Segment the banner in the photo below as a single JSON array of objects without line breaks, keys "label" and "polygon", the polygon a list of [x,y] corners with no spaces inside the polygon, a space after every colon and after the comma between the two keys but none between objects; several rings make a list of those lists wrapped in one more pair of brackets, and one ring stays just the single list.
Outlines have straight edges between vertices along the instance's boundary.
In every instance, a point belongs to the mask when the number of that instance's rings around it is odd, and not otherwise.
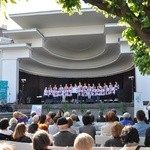
[{"label": "banner", "polygon": [[6,104],[7,102],[7,93],[8,85],[8,81],[0,81],[0,101],[2,98],[5,102]]},{"label": "banner", "polygon": [[141,97],[142,93],[138,92],[134,92],[134,118],[136,116],[136,112],[139,110],[143,110],[143,102]]},{"label": "banner", "polygon": [[42,105],[32,105],[32,107],[31,112],[35,111],[37,115],[41,116],[42,112]]}]

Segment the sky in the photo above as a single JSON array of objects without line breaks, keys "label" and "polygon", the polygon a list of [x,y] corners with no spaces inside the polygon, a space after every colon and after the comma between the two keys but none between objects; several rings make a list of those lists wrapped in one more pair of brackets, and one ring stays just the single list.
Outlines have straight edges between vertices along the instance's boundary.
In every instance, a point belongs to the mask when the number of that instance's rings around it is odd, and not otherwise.
[{"label": "sky", "polygon": [[[22,13],[31,12],[44,11],[61,10],[61,5],[58,5],[56,2],[56,0],[28,0],[28,2],[25,0],[20,0],[17,4],[13,5],[15,4],[8,5],[8,8],[10,9],[7,10],[9,14]],[[10,30],[16,29],[20,29],[20,27],[10,19],[8,20],[7,20],[5,24],[7,25],[7,29]],[[82,7],[87,7],[87,4],[86,6],[83,2]]]}]

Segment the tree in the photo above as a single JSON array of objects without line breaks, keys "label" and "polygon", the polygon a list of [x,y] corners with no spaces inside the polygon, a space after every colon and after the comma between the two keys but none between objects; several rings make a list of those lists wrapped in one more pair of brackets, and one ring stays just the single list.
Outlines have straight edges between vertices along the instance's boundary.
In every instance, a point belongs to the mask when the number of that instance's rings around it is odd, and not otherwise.
[{"label": "tree", "polygon": [[[120,23],[124,23],[125,24],[127,28],[124,30],[123,35],[127,40],[131,47],[131,51],[133,51],[134,64],[137,66],[142,74],[150,74],[150,0],[82,0],[86,3],[90,4],[94,7],[95,7],[97,11],[101,11],[107,16],[118,17]],[[81,10],[81,1],[79,0],[57,0],[57,3],[62,5],[62,10],[71,14],[75,11],[77,10],[79,13]]]},{"label": "tree", "polygon": [[[87,3],[92,5],[92,7],[95,7],[97,11],[101,11],[107,16],[118,17],[120,23],[124,23],[125,24],[127,28],[124,30],[123,35],[127,40],[131,47],[131,51],[133,51],[134,64],[137,66],[142,74],[150,74],[150,0],[83,0],[83,2]],[[56,0],[58,4],[62,4],[62,10],[71,14],[75,11],[81,12],[81,0]],[[16,3],[17,0],[0,0],[0,5],[1,11],[6,17],[5,8],[7,3]]]}]

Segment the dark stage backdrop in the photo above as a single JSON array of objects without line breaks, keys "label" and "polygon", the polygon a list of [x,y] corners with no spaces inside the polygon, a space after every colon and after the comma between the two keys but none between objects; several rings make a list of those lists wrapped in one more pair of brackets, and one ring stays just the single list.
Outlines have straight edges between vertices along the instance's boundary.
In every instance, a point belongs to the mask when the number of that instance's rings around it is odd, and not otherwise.
[{"label": "dark stage backdrop", "polygon": [[[36,96],[41,95],[43,95],[44,88],[47,86],[48,87],[51,83],[52,87],[55,83],[59,88],[60,83],[61,84],[64,86],[67,82],[68,86],[71,82],[72,84],[77,83],[77,85],[80,81],[82,84],[85,83],[89,84],[88,83],[92,84],[93,82],[96,86],[98,84],[96,83],[101,83],[102,86],[104,82],[105,83],[109,84],[109,82],[112,82],[113,85],[116,80],[118,82],[120,86],[120,90],[118,96],[119,101],[124,101],[130,102],[132,99],[132,83],[130,79],[129,80],[129,76],[135,76],[135,71],[133,68],[133,70],[123,73],[111,76],[102,77],[92,78],[64,78],[46,77],[29,74],[24,72],[19,71],[19,86],[20,90],[22,88],[22,84],[21,79],[26,79],[26,81],[24,84],[24,94],[23,94],[25,99],[27,98],[31,98],[31,103],[34,103],[35,99],[36,101]],[[135,78],[133,81],[133,88],[135,92]]]}]

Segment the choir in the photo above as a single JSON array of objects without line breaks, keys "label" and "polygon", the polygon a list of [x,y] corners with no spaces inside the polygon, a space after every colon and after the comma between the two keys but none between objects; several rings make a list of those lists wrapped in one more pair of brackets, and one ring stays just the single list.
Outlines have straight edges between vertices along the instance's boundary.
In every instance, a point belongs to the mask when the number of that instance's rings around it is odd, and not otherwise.
[{"label": "choir", "polygon": [[74,85],[74,87],[71,83],[68,87],[68,84],[65,84],[64,88],[61,84],[58,88],[56,84],[52,87],[52,85],[49,85],[49,87],[45,87],[43,95],[43,99],[44,101],[47,99],[52,99],[52,102],[55,103],[61,103],[61,101],[66,101],[70,103],[85,103],[90,102],[94,103],[98,102],[103,101],[106,99],[110,99],[113,100],[117,97],[119,89],[119,85],[116,81],[114,84],[114,86],[110,81],[108,86],[105,82],[103,85],[103,86],[99,83],[98,82],[97,86],[93,83],[92,85],[84,83],[83,86],[80,81],[77,86],[76,82]]}]

